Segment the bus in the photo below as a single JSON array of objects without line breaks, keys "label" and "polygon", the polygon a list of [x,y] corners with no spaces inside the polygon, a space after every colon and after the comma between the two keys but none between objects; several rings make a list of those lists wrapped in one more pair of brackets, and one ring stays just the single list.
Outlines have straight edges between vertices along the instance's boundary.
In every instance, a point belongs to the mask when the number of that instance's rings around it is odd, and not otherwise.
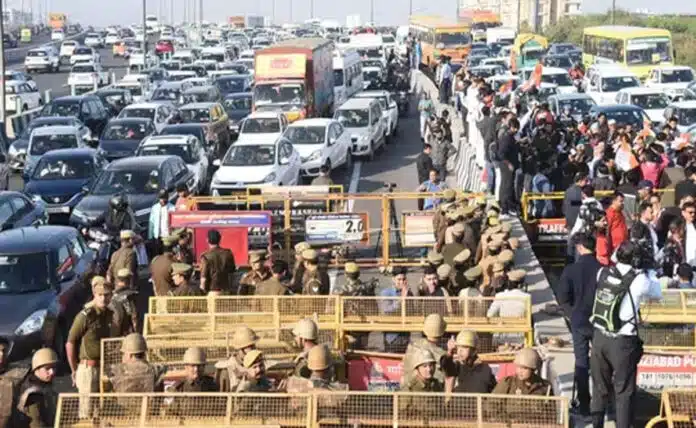
[{"label": "bus", "polygon": [[674,65],[674,53],[670,30],[656,28],[608,25],[606,26],[588,27],[584,29],[583,38],[583,62],[586,67],[596,63],[614,63],[626,67],[640,78],[645,80],[651,69],[658,65]]},{"label": "bus", "polygon": [[487,30],[490,28],[494,28],[502,26],[502,23],[499,15],[489,10],[469,9],[462,9],[459,13],[459,22],[470,25],[472,36],[474,41],[480,41],[487,42]]},{"label": "bus", "polygon": [[363,78],[361,58],[357,51],[353,49],[345,49],[343,50],[335,50],[333,58],[334,88],[334,102],[336,107],[338,107],[358,92],[363,89]]},{"label": "bus", "polygon": [[524,33],[518,35],[515,39],[511,54],[511,63],[514,69],[520,69],[528,67],[534,67],[543,56],[545,54],[548,47],[548,40],[545,38],[536,34],[528,33]]},{"label": "bus", "polygon": [[66,24],[67,18],[64,13],[49,13],[49,26],[54,30],[63,29],[61,30],[66,30]]},{"label": "bus", "polygon": [[471,29],[469,25],[464,23],[460,24],[437,16],[412,16],[409,21],[409,26],[411,33],[415,35],[420,41],[422,50],[422,55],[421,62],[427,66],[434,68],[441,55],[445,55],[451,58],[453,62],[464,62],[471,49],[472,42],[470,33]]}]

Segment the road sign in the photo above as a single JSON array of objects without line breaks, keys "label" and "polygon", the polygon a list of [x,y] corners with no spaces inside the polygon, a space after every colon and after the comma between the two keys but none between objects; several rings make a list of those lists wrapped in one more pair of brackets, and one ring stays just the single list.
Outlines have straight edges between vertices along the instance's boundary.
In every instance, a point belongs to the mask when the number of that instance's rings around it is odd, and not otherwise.
[{"label": "road sign", "polygon": [[367,244],[369,241],[369,222],[367,213],[328,213],[307,216],[305,222],[305,238],[307,242],[313,245],[334,245],[346,243],[351,244]]}]

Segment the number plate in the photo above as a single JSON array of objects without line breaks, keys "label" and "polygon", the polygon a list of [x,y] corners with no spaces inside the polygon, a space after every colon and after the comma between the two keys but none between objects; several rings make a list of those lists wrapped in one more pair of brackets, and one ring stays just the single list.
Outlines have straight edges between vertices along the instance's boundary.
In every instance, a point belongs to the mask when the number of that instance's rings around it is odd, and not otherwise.
[{"label": "number plate", "polygon": [[360,243],[364,244],[369,242],[369,234],[368,213],[329,213],[325,214],[308,215],[305,220],[305,227],[306,241],[311,244],[318,245],[331,245],[336,244],[351,243],[355,244]]},{"label": "number plate", "polygon": [[69,213],[70,211],[70,207],[65,206],[63,207],[48,207],[46,208],[46,212],[50,214]]}]

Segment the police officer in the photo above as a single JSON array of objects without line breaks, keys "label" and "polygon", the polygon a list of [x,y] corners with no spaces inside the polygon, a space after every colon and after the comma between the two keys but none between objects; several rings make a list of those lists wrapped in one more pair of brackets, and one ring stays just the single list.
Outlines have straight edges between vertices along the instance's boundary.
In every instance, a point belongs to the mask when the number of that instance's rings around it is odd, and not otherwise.
[{"label": "police officer", "polygon": [[[438,363],[447,352],[437,344],[445,334],[446,324],[443,318],[440,314],[434,313],[426,316],[423,327],[423,334],[426,338],[417,339],[411,342],[408,346],[404,355],[403,362],[403,366],[404,380],[401,384],[408,384],[413,376],[414,364],[414,358],[417,352],[424,350],[430,351],[433,355]],[[444,381],[444,373],[440,370],[436,370],[435,377],[442,382]]]},{"label": "police officer", "polygon": [[[0,427],[13,427],[16,422],[17,393],[21,384],[29,373],[29,367],[11,367],[7,358],[9,343],[7,339],[0,337],[0,397],[4,397],[0,402]],[[11,399],[6,398],[11,397]]]},{"label": "police officer", "polygon": [[175,287],[172,277],[171,272],[172,265],[177,262],[173,252],[173,248],[176,243],[177,237],[169,235],[161,238],[163,246],[163,252],[152,260],[150,267],[151,277],[155,296],[167,296]]},{"label": "police officer", "polygon": [[541,360],[537,352],[531,348],[524,348],[517,353],[514,360],[516,368],[516,374],[505,377],[500,381],[492,391],[493,394],[532,395],[549,396],[553,396],[553,391],[550,384],[536,373],[541,363]]},{"label": "police officer", "polygon": [[497,261],[492,264],[491,271],[492,276],[491,276],[489,284],[484,288],[483,293],[484,295],[493,296],[499,291],[505,290],[507,283],[507,277],[505,271],[505,265],[499,261]]},{"label": "police officer", "polygon": [[477,342],[477,336],[475,332],[469,331],[461,331],[455,338],[448,341],[448,351],[442,363],[446,377],[445,386],[447,393],[490,393],[495,387],[497,383],[496,379],[489,365],[479,359],[476,352]]},{"label": "police officer", "polygon": [[452,289],[453,292],[450,294],[457,295],[461,289],[465,287],[467,283],[465,275],[466,271],[470,268],[469,262],[471,254],[471,250],[465,249],[458,254],[453,258],[453,262]]},{"label": "police officer", "polygon": [[306,378],[310,378],[311,372],[307,364],[307,357],[310,350],[317,346],[318,334],[318,327],[313,320],[306,318],[299,321],[293,329],[293,334],[295,338],[296,344],[303,351],[294,359],[295,367],[292,375]]},{"label": "police officer", "polygon": [[[32,358],[32,371],[24,380],[19,389],[19,396],[17,408],[19,414],[18,420],[14,421],[13,427],[41,428],[48,426],[53,426],[56,414],[56,409],[58,394],[53,387],[53,381],[57,371],[56,367],[59,361],[56,352],[49,348],[42,348],[35,352]],[[3,397],[4,401],[9,397]]]},{"label": "police officer", "polygon": [[245,369],[245,372],[243,377],[236,389],[235,392],[240,393],[248,393],[267,392],[271,390],[273,386],[272,383],[266,375],[266,371],[265,360],[263,352],[259,350],[253,350],[246,354],[243,360],[243,365]]},{"label": "police officer", "polygon": [[486,245],[487,255],[483,257],[479,264],[482,270],[482,283],[481,285],[485,287],[489,285],[491,280],[493,264],[498,262],[497,256],[500,252],[502,241],[498,240],[493,240]]},{"label": "police officer", "polygon": [[330,290],[330,280],[325,270],[319,267],[318,260],[318,253],[312,249],[308,249],[301,254],[304,261],[305,270],[302,282],[302,294],[307,295],[328,295]]},{"label": "police officer", "polygon": [[235,391],[240,381],[244,377],[245,370],[243,362],[245,357],[250,351],[255,350],[258,337],[253,330],[246,326],[242,326],[237,328],[234,332],[232,340],[233,353],[227,361],[215,364],[217,369],[227,369],[229,381],[229,391]]},{"label": "police officer", "polygon": [[444,263],[446,263],[450,265],[454,264],[453,258],[462,251],[468,248],[462,242],[462,240],[465,228],[461,222],[457,222],[452,226],[452,230],[453,242],[444,245],[442,249],[442,254],[444,259]]},{"label": "police officer", "polygon": [[249,252],[249,261],[251,270],[245,273],[240,280],[240,286],[238,291],[239,295],[255,295],[255,289],[258,284],[271,278],[271,273],[265,263],[267,258],[267,252],[264,250],[257,250]]},{"label": "police officer", "polygon": [[234,256],[230,250],[225,248],[220,247],[221,235],[218,230],[212,229],[208,231],[207,237],[209,249],[201,255],[201,276],[200,287],[204,292],[229,293],[233,293],[234,283],[234,274],[236,271],[236,266]]},{"label": "police officer", "polygon": [[500,232],[501,228],[499,225],[495,225],[486,229],[481,233],[481,237],[478,244],[475,255],[475,262],[478,263],[485,257],[488,255],[488,245],[491,241],[494,235]]},{"label": "police officer", "polygon": [[[449,220],[454,215],[453,213],[456,209],[456,205],[453,200],[451,202],[447,199],[441,203],[433,215],[433,227],[435,242],[435,249],[439,251],[445,244],[447,227],[449,226]],[[445,196],[451,196],[454,191],[453,189],[447,189],[445,192]],[[456,219],[455,215],[454,219]]]},{"label": "police officer", "polygon": [[295,261],[292,273],[291,284],[291,290],[295,293],[302,293],[302,283],[303,277],[305,270],[304,264],[304,260],[302,257],[302,253],[306,250],[311,248],[310,244],[306,242],[301,242],[296,244],[294,248],[295,252]]},{"label": "police officer", "polygon": [[[112,254],[106,278],[108,283],[113,283],[117,272],[122,269],[128,269],[131,273],[131,281],[137,279],[137,265],[138,267],[137,256],[134,247],[134,239],[135,235],[133,231],[129,230],[124,230],[120,232],[121,247]],[[131,286],[135,285],[132,281]]]},{"label": "police officer", "polygon": [[114,313],[113,320],[115,329],[114,336],[125,336],[131,333],[140,331],[140,323],[137,309],[136,300],[138,292],[130,287],[131,282],[131,272],[127,269],[120,269],[116,274],[115,289],[109,307]]},{"label": "police officer", "polygon": [[334,184],[334,183],[330,176],[330,170],[328,166],[322,165],[319,170],[319,175],[312,180],[311,185],[314,186],[329,186]]},{"label": "police officer", "polygon": [[333,360],[329,348],[325,345],[319,345],[312,348],[307,355],[307,361],[308,367],[311,372],[310,376],[308,380],[297,376],[292,376],[288,379],[287,386],[287,391],[290,393],[305,392],[313,390],[344,391],[348,391],[348,385],[337,382],[332,382],[333,370]]},{"label": "police officer", "polygon": [[184,228],[174,230],[171,235],[177,237],[178,242],[174,249],[174,255],[178,262],[192,265],[194,263],[195,259],[191,245],[191,232]]},{"label": "police officer", "polygon": [[115,366],[113,370],[113,375],[110,380],[115,393],[136,393],[159,392],[163,392],[163,384],[162,375],[165,371],[148,363],[146,359],[147,349],[147,345],[143,336],[138,333],[132,333],[124,338],[121,348],[122,356],[122,363]]},{"label": "police officer", "polygon": [[[435,375],[439,363],[433,353],[425,349],[421,349],[416,352],[412,358],[413,367],[410,371],[411,375],[409,380],[401,386],[401,391],[410,392],[441,392],[445,390],[442,381],[438,380]],[[400,410],[404,412],[417,412],[421,414],[426,413],[437,412],[438,402],[429,397],[416,397],[406,396],[400,398]]]},{"label": "police officer", "polygon": [[[94,277],[92,290],[93,298],[77,315],[74,320],[67,339],[66,348],[67,359],[72,373],[73,386],[77,387],[79,393],[84,394],[99,392],[99,364],[101,349],[101,340],[113,337],[113,311],[108,307],[112,296],[112,287],[101,277]],[[79,416],[84,419],[91,416],[90,397],[80,397],[79,404]],[[79,360],[77,353],[79,347]]]},{"label": "police officer", "polygon": [[437,272],[436,270],[438,281],[438,287],[442,290],[445,296],[449,296],[451,291],[452,287],[451,279],[452,269],[451,265],[445,263],[438,267]]},{"label": "police officer", "polygon": [[172,279],[176,287],[170,294],[174,296],[182,297],[187,296],[201,296],[205,295],[204,291],[201,288],[191,285],[189,281],[192,273],[192,266],[184,263],[174,263],[172,266]]},{"label": "police officer", "polygon": [[283,260],[275,260],[271,268],[272,276],[268,279],[261,282],[255,287],[255,295],[260,296],[279,296],[291,294],[290,290],[283,281],[287,274],[287,263]]},{"label": "police officer", "polygon": [[432,250],[428,252],[427,257],[427,261],[430,266],[435,270],[441,265],[444,263],[444,259],[443,255],[439,252]]},{"label": "police officer", "polygon": [[219,392],[219,387],[213,378],[205,374],[204,370],[207,361],[205,352],[201,349],[197,347],[191,347],[186,350],[183,357],[184,370],[186,374],[186,378],[184,380],[177,382],[171,387],[173,391],[183,393],[210,392]]}]

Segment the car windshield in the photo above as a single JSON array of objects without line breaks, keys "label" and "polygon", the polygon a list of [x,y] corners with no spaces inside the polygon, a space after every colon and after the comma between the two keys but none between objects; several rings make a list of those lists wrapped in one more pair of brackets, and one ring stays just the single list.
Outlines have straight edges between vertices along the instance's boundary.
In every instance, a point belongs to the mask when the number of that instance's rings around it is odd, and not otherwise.
[{"label": "car windshield", "polygon": [[121,87],[130,91],[132,96],[141,96],[142,94],[142,87],[139,85],[123,85],[125,86],[121,86]]},{"label": "car windshield", "polygon": [[36,292],[46,290],[51,286],[52,280],[50,273],[50,259],[47,253],[35,253],[31,254],[21,254],[17,255],[7,254],[0,255],[0,294],[10,294]]},{"label": "car windshield", "polygon": [[[218,62],[224,62],[225,58],[225,55],[221,53],[203,53],[201,57],[202,60],[208,60]],[[215,65],[212,66],[215,67]]]},{"label": "car windshield", "polygon": [[544,65],[548,67],[569,68],[573,66],[571,59],[567,56],[552,56],[544,58]]},{"label": "car windshield", "polygon": [[679,70],[662,70],[662,83],[687,83],[695,80],[694,75],[692,70],[688,69],[683,69]]},{"label": "car windshield", "polygon": [[152,145],[148,144],[138,150],[138,156],[147,156],[170,155],[179,156],[187,163],[195,163],[191,155],[188,145],[178,144],[170,144]]},{"label": "car windshield", "polygon": [[130,194],[155,194],[160,188],[160,179],[158,170],[149,171],[151,170],[141,169],[143,170],[107,170],[102,173],[96,183],[92,191],[93,195],[111,195],[124,192]]},{"label": "car windshield", "polygon": [[171,62],[164,62],[160,63],[161,67],[168,71],[176,71],[180,70],[182,66],[180,62],[173,61]]},{"label": "car windshield", "polygon": [[192,135],[198,138],[202,141],[205,141],[205,131],[202,126],[197,126],[193,125],[183,126],[179,125],[179,126],[173,125],[175,126],[167,126],[157,135]]},{"label": "car windshield", "polygon": [[154,92],[150,100],[164,101],[178,101],[180,97],[181,93],[180,89],[176,88],[157,88]]},{"label": "car windshield", "polygon": [[77,48],[73,51],[73,55],[92,55],[92,50],[87,48]]},{"label": "car windshield", "polygon": [[49,122],[32,122],[28,127],[24,129],[20,138],[28,140],[33,130],[44,127],[51,126],[57,126],[72,125],[67,120],[63,119]]},{"label": "car windshield", "polygon": [[344,74],[343,69],[335,69],[333,70],[334,78],[334,86],[337,87],[343,86],[344,82]]},{"label": "car windshield", "polygon": [[382,43],[388,44],[395,43],[395,38],[392,36],[382,36]]},{"label": "car windshield", "polygon": [[669,103],[669,100],[665,94],[661,93],[654,93],[652,94],[635,94],[631,96],[631,104],[638,106],[646,110],[657,109],[663,109],[667,107]]},{"label": "car windshield", "polygon": [[293,83],[285,84],[261,83],[257,83],[253,90],[255,103],[256,105],[269,104],[285,104],[300,105],[304,103],[305,97],[305,91],[304,84],[297,84]]},{"label": "car windshield", "polygon": [[362,60],[361,63],[363,67],[374,67],[382,69],[383,65],[382,61],[378,60]]},{"label": "car windshield", "polygon": [[233,145],[225,157],[222,164],[224,166],[263,166],[274,165],[275,161],[275,145]]},{"label": "car windshield", "polygon": [[153,119],[155,116],[155,108],[127,108],[121,111],[120,118],[140,118]]},{"label": "car windshield", "polygon": [[228,110],[237,110],[250,111],[252,108],[252,101],[251,97],[238,97],[234,98],[224,99],[224,107]]},{"label": "car windshield", "polygon": [[381,72],[376,70],[363,70],[363,79],[365,80],[372,81],[376,81],[381,79]]},{"label": "car windshield", "polygon": [[180,74],[171,74],[169,75],[167,80],[170,82],[177,82],[182,81],[189,78],[196,77],[196,75],[192,73],[182,73]]},{"label": "car windshield", "polygon": [[543,83],[555,84],[559,86],[572,86],[572,81],[567,73],[555,73],[553,74],[542,74],[541,79]]},{"label": "car windshield", "polygon": [[442,43],[446,46],[458,46],[470,44],[471,40],[470,36],[468,32],[450,32],[448,33],[437,33],[435,37],[436,37],[436,44]]},{"label": "car windshield", "polygon": [[234,93],[241,92],[245,91],[245,83],[244,79],[236,78],[226,78],[222,79],[218,79],[216,82],[217,87],[221,92],[228,93]]},{"label": "car windshield", "polygon": [[79,110],[80,106],[79,101],[62,101],[54,101],[46,106],[42,112],[42,116],[55,116],[68,117],[73,116],[75,117],[79,115]]},{"label": "car windshield", "polygon": [[36,156],[41,156],[49,151],[68,148],[77,148],[78,144],[76,136],[72,134],[56,134],[52,135],[36,135],[31,138],[29,155]]},{"label": "car windshield", "polygon": [[526,62],[529,62],[533,60],[537,60],[539,59],[544,55],[545,51],[543,49],[531,48],[526,49],[528,50],[523,50],[523,55],[524,57]]},{"label": "car windshield", "polygon": [[673,60],[672,55],[673,50],[671,40],[667,37],[655,37],[653,38],[638,38],[626,40],[626,63],[629,65],[645,65],[658,64],[662,62],[670,62]]},{"label": "car windshield", "polygon": [[325,140],[326,128],[323,126],[292,126],[287,129],[285,136],[287,138],[294,144],[304,144],[319,145],[323,144]]},{"label": "car windshield", "polygon": [[486,57],[482,56],[470,56],[468,59],[468,65],[471,69],[471,67],[475,67],[481,64]]},{"label": "car windshield", "polygon": [[358,128],[367,127],[369,124],[369,110],[356,110],[340,109],[336,112],[335,117],[344,127],[351,128]]},{"label": "car windshield", "polygon": [[240,132],[249,134],[262,133],[276,133],[280,132],[280,123],[279,119],[275,118],[248,118],[244,120],[244,121]]},{"label": "car windshield", "polygon": [[93,172],[93,165],[91,160],[86,158],[60,159],[50,159],[42,158],[35,169],[32,178],[33,180],[74,179],[84,179],[92,176]]},{"label": "car windshield", "polygon": [[630,124],[634,129],[640,129],[643,125],[644,120],[649,119],[639,110],[630,109],[632,110],[618,110],[610,111],[606,112],[607,120],[615,120],[617,124],[622,125],[626,125]]},{"label": "car windshield", "polygon": [[579,115],[583,116],[588,113],[592,106],[595,105],[594,101],[590,99],[574,99],[570,100],[560,100],[558,101],[560,112],[562,112],[569,108],[571,115]]},{"label": "car windshield", "polygon": [[680,108],[675,111],[675,116],[677,116],[679,125],[684,126],[688,126],[696,124],[696,108]]},{"label": "car windshield", "polygon": [[210,113],[208,107],[205,108],[188,108],[180,110],[182,120],[186,123],[210,123]]},{"label": "car windshield", "polygon": [[44,57],[48,55],[46,51],[29,51],[27,54],[28,57]]},{"label": "car windshield", "polygon": [[117,124],[109,124],[104,132],[103,140],[135,140],[139,141],[146,137],[147,129],[147,125],[142,124],[115,123]]},{"label": "car windshield", "polygon": [[103,101],[108,104],[116,106],[125,104],[125,94],[121,93],[108,93],[106,94],[102,94],[100,95]]},{"label": "car windshield", "polygon": [[608,77],[602,78],[601,86],[602,92],[617,92],[622,89],[630,87],[638,87],[640,84],[636,78],[631,76],[625,76],[621,77]]},{"label": "car windshield", "polygon": [[95,72],[95,69],[93,65],[84,64],[82,65],[76,65],[71,69],[71,73],[91,73]]}]

